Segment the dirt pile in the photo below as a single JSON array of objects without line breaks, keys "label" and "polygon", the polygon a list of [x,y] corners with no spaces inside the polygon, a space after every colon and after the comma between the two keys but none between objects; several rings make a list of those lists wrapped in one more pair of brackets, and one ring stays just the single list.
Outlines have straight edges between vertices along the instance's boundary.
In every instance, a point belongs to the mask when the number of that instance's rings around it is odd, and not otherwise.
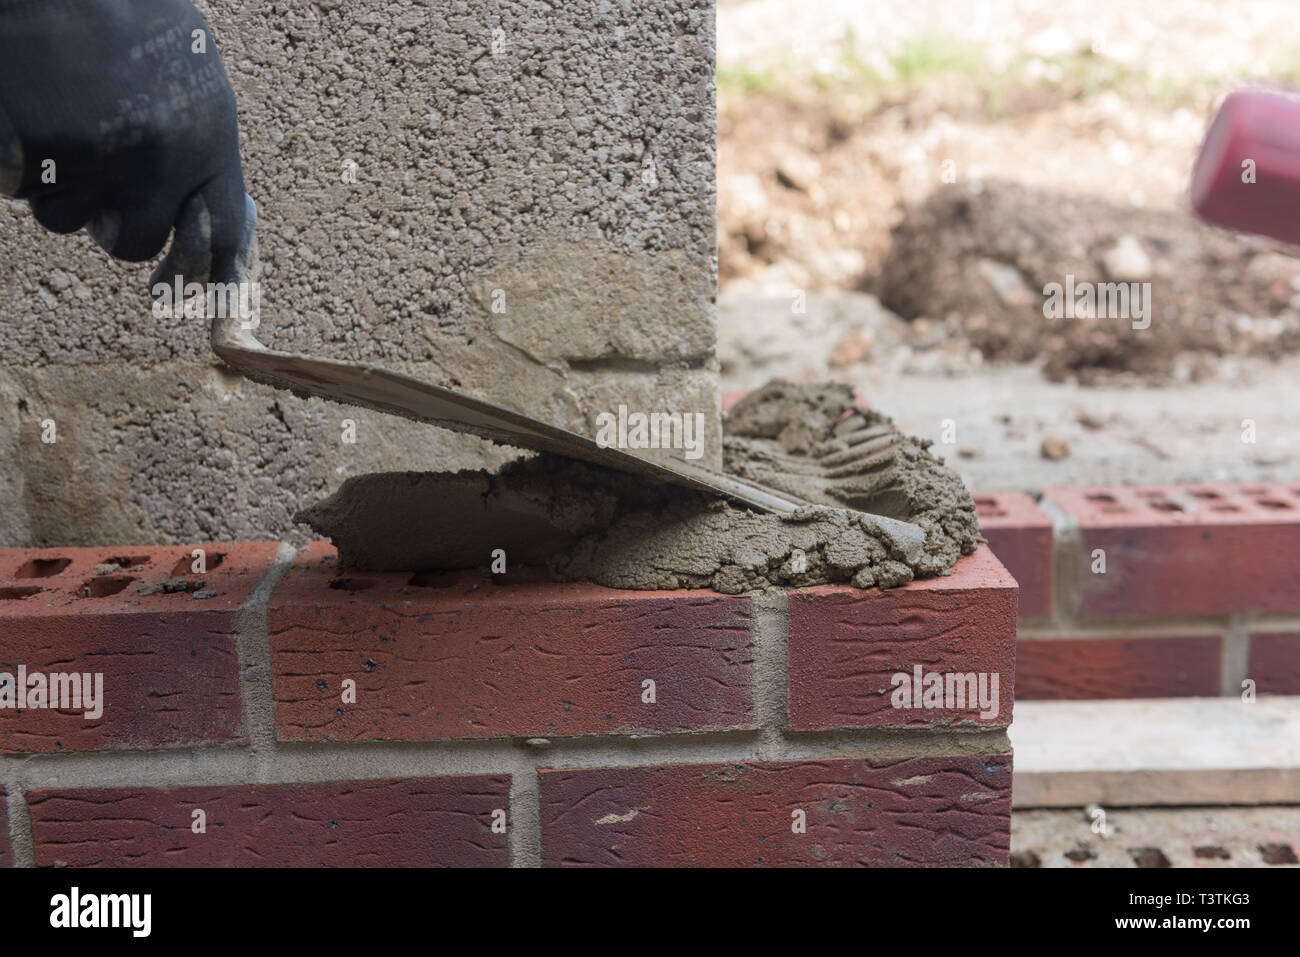
[{"label": "dirt pile", "polygon": [[[1274,243],[1207,228],[1183,213],[1143,210],[1089,198],[1076,198],[992,180],[975,193],[965,183],[946,186],[909,211],[896,229],[879,278],[868,285],[886,306],[905,318],[955,323],[988,360],[1043,361],[1045,375],[1054,380],[1076,378],[1085,384],[1161,381],[1196,377],[1210,369],[1210,357],[1228,355],[1283,356],[1300,348],[1300,264]],[[1148,316],[1138,316],[1135,300],[1125,316],[1110,300],[1088,303],[1086,284],[1149,284]],[[1081,306],[1052,316],[1045,315],[1046,287],[1055,283]]]},{"label": "dirt pile", "polygon": [[[845,386],[798,387],[777,381],[741,400],[728,418],[724,453],[728,471],[779,488],[812,503],[790,516],[759,515],[714,497],[545,454],[517,460],[498,472],[380,473],[349,479],[333,496],[296,516],[335,542],[343,566],[364,570],[422,571],[490,566],[494,550],[503,549],[508,566],[545,565],[556,580],[582,580],[631,589],[713,588],[724,593],[838,582],[889,587],[947,572],[959,557],[974,550],[980,539],[973,503],[958,477],[930,454],[923,443],[900,434],[886,417],[854,409],[851,389]],[[855,508],[918,524],[926,535],[923,544],[905,542]]]}]

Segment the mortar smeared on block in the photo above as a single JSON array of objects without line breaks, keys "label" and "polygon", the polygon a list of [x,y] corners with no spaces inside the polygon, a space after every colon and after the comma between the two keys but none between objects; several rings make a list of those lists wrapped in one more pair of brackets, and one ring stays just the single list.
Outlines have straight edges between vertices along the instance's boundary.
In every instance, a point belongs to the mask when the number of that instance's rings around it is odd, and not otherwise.
[{"label": "mortar smeared on block", "polygon": [[[778,380],[740,400],[725,419],[724,468],[727,473],[813,503],[788,514],[759,514],[706,492],[648,481],[643,477],[547,453],[517,460],[498,471],[376,473],[348,479],[334,495],[294,517],[335,542],[341,566],[367,571],[423,571],[486,566],[494,549],[504,549],[509,565],[546,566],[554,579],[634,589],[711,588],[727,593],[838,582],[888,587],[947,573],[960,556],[971,553],[981,540],[974,503],[958,476],[928,451],[928,443],[902,434],[885,415],[855,408],[851,387],[841,385],[797,386]],[[876,516],[912,523],[924,531],[923,542],[895,536]]]}]

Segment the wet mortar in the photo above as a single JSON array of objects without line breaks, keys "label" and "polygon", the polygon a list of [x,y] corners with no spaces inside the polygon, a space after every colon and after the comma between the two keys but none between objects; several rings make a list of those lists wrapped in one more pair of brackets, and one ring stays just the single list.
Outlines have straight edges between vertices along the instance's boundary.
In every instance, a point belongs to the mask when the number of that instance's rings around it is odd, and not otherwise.
[{"label": "wet mortar", "polygon": [[[341,566],[366,571],[427,571],[490,566],[495,549],[503,549],[508,567],[545,566],[555,581],[585,581],[627,589],[711,588],[726,593],[843,582],[860,587],[892,587],[946,573],[981,541],[973,500],[958,476],[927,450],[930,443],[901,434],[887,417],[855,406],[851,387],[840,385],[797,386],[777,380],[745,397],[732,409],[723,426],[725,471],[781,490],[811,504],[788,516],[759,514],[716,497],[552,455],[536,455],[514,461],[497,471],[375,473],[348,479],[332,496],[295,516],[336,545]],[[913,522],[926,533],[923,546],[902,544],[861,511]],[[845,436],[870,437],[852,448]]]}]

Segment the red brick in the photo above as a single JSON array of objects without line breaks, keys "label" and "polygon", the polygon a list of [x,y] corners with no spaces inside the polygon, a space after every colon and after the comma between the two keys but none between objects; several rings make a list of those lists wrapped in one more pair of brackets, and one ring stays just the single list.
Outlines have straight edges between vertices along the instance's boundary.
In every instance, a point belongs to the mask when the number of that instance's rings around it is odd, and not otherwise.
[{"label": "red brick", "polygon": [[1251,634],[1249,658],[1249,677],[1255,681],[1257,692],[1262,693],[1295,695],[1300,693],[1300,634],[1293,633],[1273,634]]},{"label": "red brick", "polygon": [[[280,583],[270,605],[270,633],[277,733],[284,740],[406,740],[519,736],[556,736],[637,731],[661,732],[754,726],[750,599],[699,591],[650,592],[614,590],[586,584],[529,583],[497,585],[474,572],[432,575],[340,573],[332,549],[319,543],[307,551]],[[344,678],[356,680],[356,704],[340,701]],[[654,680],[656,703],[642,703],[643,682]],[[422,579],[440,587],[412,585]]]},{"label": "red brick", "polygon": [[13,866],[13,860],[10,843],[10,836],[8,823],[7,800],[7,792],[0,787],[0,868]]},{"label": "red brick", "polygon": [[[792,592],[789,599],[788,698],[790,728],[801,731],[862,727],[926,727],[963,723],[1002,727],[1010,723],[1013,699],[1017,584],[985,545],[958,562],[951,576],[914,582],[899,589],[862,591],[848,586],[826,586]],[[894,674],[912,676],[918,664],[927,672],[998,675],[998,714],[981,719],[978,706],[961,709],[893,708]]]},{"label": "red brick", "polygon": [[[178,746],[244,740],[236,639],[237,613],[269,568],[279,544],[258,542],[193,546],[0,550],[0,671],[15,676],[20,665],[29,673],[102,673],[105,704],[101,718],[86,721],[81,711],[0,709],[0,750],[19,753]],[[198,546],[206,550],[208,569],[204,575],[188,574],[191,551]],[[96,576],[96,566],[116,558],[130,559],[129,571]],[[141,594],[177,576],[185,580],[187,591]]]},{"label": "red brick", "polygon": [[1020,640],[1017,649],[1015,697],[1019,700],[1044,699],[1080,700],[1196,696],[1219,696],[1222,641],[1220,636],[1164,636],[1135,639],[1113,638]]},{"label": "red brick", "polygon": [[[1176,487],[1055,489],[1046,494],[1079,521],[1082,539],[1073,582],[1069,583],[1079,615],[1091,618],[1209,615],[1300,612],[1300,490],[1283,486],[1218,485]],[[1095,574],[1090,570],[1095,549],[1106,551],[1106,574]]]},{"label": "red brick", "polygon": [[981,527],[990,548],[1019,585],[1019,619],[1032,619],[1050,615],[1052,608],[1053,522],[1029,495],[1018,491],[977,492],[974,498]]},{"label": "red brick", "polygon": [[[503,866],[508,863],[507,833],[493,833],[493,811],[509,811],[509,775],[484,775],[411,779],[150,789],[37,790],[28,795],[37,865],[46,866],[324,866],[375,867]],[[193,833],[194,810],[205,812],[206,833]]]},{"label": "red brick", "polygon": [[[551,866],[637,866],[696,867],[848,865],[907,866],[1005,865],[1008,860],[1011,786],[1011,755],[1002,754],[910,758],[892,762],[858,759],[540,771],[544,864]],[[803,811],[807,833],[794,833],[795,811]]]}]

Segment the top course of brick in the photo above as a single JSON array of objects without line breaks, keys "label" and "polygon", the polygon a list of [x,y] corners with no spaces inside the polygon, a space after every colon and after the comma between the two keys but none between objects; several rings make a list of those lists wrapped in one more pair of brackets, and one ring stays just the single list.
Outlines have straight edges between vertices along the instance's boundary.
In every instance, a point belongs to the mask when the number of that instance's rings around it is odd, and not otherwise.
[{"label": "top course of brick", "polygon": [[1300,485],[1227,484],[1154,487],[1051,489],[1044,494],[1079,524],[1081,541],[1063,583],[1071,605],[1067,611],[1085,619],[1132,618],[1241,614],[1300,613]]}]

